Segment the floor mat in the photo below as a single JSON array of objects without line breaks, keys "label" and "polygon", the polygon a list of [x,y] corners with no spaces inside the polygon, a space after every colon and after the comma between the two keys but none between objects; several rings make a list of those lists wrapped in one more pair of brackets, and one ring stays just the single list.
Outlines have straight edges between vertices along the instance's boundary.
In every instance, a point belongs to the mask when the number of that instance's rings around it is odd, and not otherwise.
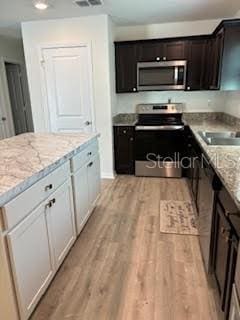
[{"label": "floor mat", "polygon": [[197,225],[197,221],[196,217],[195,210],[191,202],[187,201],[174,201],[160,201],[160,232],[165,233],[170,233],[188,235],[199,235]]}]

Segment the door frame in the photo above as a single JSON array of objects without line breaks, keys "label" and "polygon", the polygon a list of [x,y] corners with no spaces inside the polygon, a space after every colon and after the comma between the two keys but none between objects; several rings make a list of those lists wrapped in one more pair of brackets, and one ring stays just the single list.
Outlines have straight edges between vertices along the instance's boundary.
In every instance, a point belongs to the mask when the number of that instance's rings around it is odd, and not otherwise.
[{"label": "door frame", "polygon": [[46,131],[51,132],[50,116],[49,109],[47,92],[46,83],[46,77],[44,67],[44,58],[43,51],[46,49],[70,48],[87,47],[88,51],[88,61],[90,69],[90,89],[92,93],[90,98],[91,100],[91,105],[90,109],[92,125],[92,129],[93,133],[96,129],[95,112],[94,85],[93,80],[93,67],[92,46],[91,42],[83,42],[79,43],[50,43],[40,44],[38,47],[38,51],[40,75],[40,86],[42,102],[44,116]]},{"label": "door frame", "polygon": [[7,76],[5,65],[6,63],[15,64],[19,65],[22,70],[23,65],[22,61],[17,60],[1,56],[0,59],[0,88],[3,93],[0,97],[0,105],[1,103],[0,109],[2,108],[3,114],[4,112],[8,120],[7,125],[4,129],[5,129],[5,134],[10,137],[15,135],[15,131],[12,113],[12,109],[10,100]]}]

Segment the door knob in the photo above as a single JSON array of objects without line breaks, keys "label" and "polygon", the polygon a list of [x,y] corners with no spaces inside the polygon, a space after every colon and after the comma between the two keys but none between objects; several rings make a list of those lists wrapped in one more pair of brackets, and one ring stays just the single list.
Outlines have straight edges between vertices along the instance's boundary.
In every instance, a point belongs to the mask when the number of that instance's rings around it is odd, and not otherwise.
[{"label": "door knob", "polygon": [[87,126],[91,125],[93,123],[90,121],[86,121],[85,124]]}]

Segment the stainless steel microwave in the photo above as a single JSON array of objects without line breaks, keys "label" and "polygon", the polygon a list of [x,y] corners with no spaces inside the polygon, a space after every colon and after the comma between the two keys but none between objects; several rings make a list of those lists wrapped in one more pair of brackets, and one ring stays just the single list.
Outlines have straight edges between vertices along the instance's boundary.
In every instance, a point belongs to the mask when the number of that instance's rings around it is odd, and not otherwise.
[{"label": "stainless steel microwave", "polygon": [[151,91],[174,90],[184,90],[186,86],[187,61],[183,60],[179,60],[175,61],[150,62],[141,62],[137,64],[137,87],[138,91]]}]

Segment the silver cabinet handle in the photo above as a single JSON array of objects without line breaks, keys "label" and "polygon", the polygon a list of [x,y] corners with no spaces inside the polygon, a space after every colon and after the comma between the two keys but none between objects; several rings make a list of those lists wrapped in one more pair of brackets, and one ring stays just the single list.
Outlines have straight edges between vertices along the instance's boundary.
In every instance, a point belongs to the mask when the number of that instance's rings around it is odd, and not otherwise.
[{"label": "silver cabinet handle", "polygon": [[166,61],[168,59],[165,57],[163,57],[163,60]]},{"label": "silver cabinet handle", "polygon": [[138,90],[135,88],[133,88],[133,92],[136,92]]},{"label": "silver cabinet handle", "polygon": [[160,57],[156,57],[156,61],[160,61]]},{"label": "silver cabinet handle", "polygon": [[187,89],[189,92],[191,89],[191,87],[188,86]]},{"label": "silver cabinet handle", "polygon": [[87,126],[91,125],[93,123],[90,121],[86,121],[85,124]]}]

